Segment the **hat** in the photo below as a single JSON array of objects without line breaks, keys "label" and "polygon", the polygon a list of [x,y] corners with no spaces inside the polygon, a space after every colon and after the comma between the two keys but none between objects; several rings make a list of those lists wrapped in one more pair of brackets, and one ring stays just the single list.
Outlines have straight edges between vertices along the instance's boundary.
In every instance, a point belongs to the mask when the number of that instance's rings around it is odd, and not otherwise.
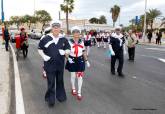
[{"label": "hat", "polygon": [[121,30],[123,28],[120,26],[116,26],[115,29],[116,31],[117,29]]},{"label": "hat", "polygon": [[77,26],[75,26],[71,28],[71,32],[74,33],[72,32],[77,31],[81,32],[81,29]]},{"label": "hat", "polygon": [[59,20],[53,20],[50,24],[51,27],[58,26],[62,27],[60,26],[62,26],[62,22]]}]

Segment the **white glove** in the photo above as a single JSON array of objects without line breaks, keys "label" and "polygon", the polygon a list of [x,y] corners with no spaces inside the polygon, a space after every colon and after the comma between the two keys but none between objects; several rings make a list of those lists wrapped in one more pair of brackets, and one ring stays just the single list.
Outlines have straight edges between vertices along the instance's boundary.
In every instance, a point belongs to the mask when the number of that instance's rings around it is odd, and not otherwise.
[{"label": "white glove", "polygon": [[124,54],[125,56],[127,53],[125,45],[123,46]]},{"label": "white glove", "polygon": [[65,50],[65,54],[70,54],[70,50]]},{"label": "white glove", "polygon": [[113,50],[111,45],[109,45],[109,49],[111,53],[112,56],[115,56],[115,54]]},{"label": "white glove", "polygon": [[38,50],[39,53],[44,60],[45,61],[51,60],[49,59],[52,58],[44,54],[43,50]]},{"label": "white glove", "polygon": [[70,58],[68,58],[69,63],[72,63],[70,64],[74,63],[72,59]]},{"label": "white glove", "polygon": [[115,54],[113,50],[111,50],[111,55],[114,56],[115,56]]},{"label": "white glove", "polygon": [[86,64],[89,69],[90,65],[89,61],[86,61]]},{"label": "white glove", "polygon": [[61,49],[59,49],[60,56],[61,55],[65,55],[65,51]]},{"label": "white glove", "polygon": [[124,55],[128,54],[127,53],[124,49]]}]

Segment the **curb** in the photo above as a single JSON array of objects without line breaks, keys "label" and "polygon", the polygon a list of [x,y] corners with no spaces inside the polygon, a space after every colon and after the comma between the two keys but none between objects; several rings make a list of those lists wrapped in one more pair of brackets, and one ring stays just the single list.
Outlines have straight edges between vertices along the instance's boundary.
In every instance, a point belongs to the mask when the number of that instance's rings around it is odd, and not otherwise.
[{"label": "curb", "polygon": [[22,90],[20,78],[18,66],[18,62],[17,62],[15,53],[14,49],[11,44],[10,42],[9,44],[11,49],[13,60],[14,71],[14,75],[15,89],[15,99],[16,107],[15,105],[16,109],[16,114],[25,114],[24,102],[23,99]]}]

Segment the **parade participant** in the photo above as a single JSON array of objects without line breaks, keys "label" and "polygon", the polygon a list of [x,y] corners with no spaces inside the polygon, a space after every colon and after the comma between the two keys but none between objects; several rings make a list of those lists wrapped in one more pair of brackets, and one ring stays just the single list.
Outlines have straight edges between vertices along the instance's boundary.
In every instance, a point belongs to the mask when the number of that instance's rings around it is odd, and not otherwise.
[{"label": "parade participant", "polygon": [[88,56],[90,51],[91,43],[91,35],[88,31],[86,35],[84,35],[85,40],[84,38],[84,44],[86,49],[87,55]]},{"label": "parade participant", "polygon": [[96,38],[98,49],[100,47],[102,39],[101,38],[100,33],[97,33]]},{"label": "parade participant", "polygon": [[119,26],[117,27],[116,28],[115,33],[112,34],[110,39],[109,48],[109,49],[111,53],[111,71],[112,75],[115,75],[115,66],[116,60],[119,60],[119,63],[117,71],[119,76],[122,77],[124,77],[124,75],[122,71],[123,67],[124,59],[124,54],[126,54],[124,43],[125,43],[125,40],[122,34],[121,33],[121,27]]},{"label": "parade participant", "polygon": [[109,36],[108,32],[105,32],[103,36],[104,46],[105,50],[107,45],[108,44],[108,40]]},{"label": "parade participant", "polygon": [[[51,32],[51,27],[47,27],[46,29],[45,27],[44,34],[41,38],[40,40],[42,40],[45,36]],[[43,68],[43,78],[47,78],[46,73],[46,71],[44,69],[44,64],[42,68]]]},{"label": "parade participant", "polygon": [[[63,75],[64,69],[65,56],[70,53],[70,47],[69,43],[67,39],[63,37],[60,37],[61,21],[57,20],[56,21],[52,21],[51,26],[52,30],[50,34],[47,35],[39,41],[38,51],[41,56],[44,60],[44,70],[46,71],[48,87],[47,91],[45,95],[45,101],[48,102],[48,106],[52,107],[55,103],[55,96],[59,102],[63,102],[67,99],[65,90],[64,85]],[[54,85],[56,84],[56,86]],[[56,87],[56,89],[54,88]],[[55,82],[56,80],[56,83]]]},{"label": "parade participant", "polygon": [[137,38],[135,34],[135,31],[129,30],[129,33],[127,38],[128,42],[127,47],[128,47],[128,51],[129,59],[130,61],[134,61],[135,53],[135,46],[137,42]]},{"label": "parade participant", "polygon": [[[84,44],[82,40],[80,38],[80,28],[76,26],[72,28],[71,31],[73,35],[73,39],[71,39],[70,38],[69,43],[71,47],[71,49],[70,54],[66,64],[66,67],[65,67],[70,73],[71,71],[71,78],[72,92],[71,90],[72,95],[76,96],[77,94],[77,99],[80,100],[82,99],[81,90],[83,82],[84,73],[85,69],[85,62],[87,65],[87,67],[90,67],[90,65],[88,61],[86,53]],[[78,93],[76,90],[75,85],[75,81],[76,77],[78,80]]]},{"label": "parade participant", "polygon": [[28,45],[29,47],[28,42],[28,36],[26,32],[25,33],[25,28],[21,28],[20,36],[21,42],[21,49],[23,50],[23,54],[24,58],[26,58],[28,53]]}]

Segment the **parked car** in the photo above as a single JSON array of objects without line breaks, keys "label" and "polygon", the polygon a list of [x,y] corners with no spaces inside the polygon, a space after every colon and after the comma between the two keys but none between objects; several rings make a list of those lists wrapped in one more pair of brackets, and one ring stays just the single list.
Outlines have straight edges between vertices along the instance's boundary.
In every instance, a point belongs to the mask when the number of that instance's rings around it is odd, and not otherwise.
[{"label": "parked car", "polygon": [[19,31],[17,27],[10,27],[9,30],[11,43],[12,41],[14,44],[15,40],[15,35],[19,33]]},{"label": "parked car", "polygon": [[42,31],[39,29],[32,29],[30,33],[28,34],[29,38],[36,39],[40,39],[42,36]]}]

